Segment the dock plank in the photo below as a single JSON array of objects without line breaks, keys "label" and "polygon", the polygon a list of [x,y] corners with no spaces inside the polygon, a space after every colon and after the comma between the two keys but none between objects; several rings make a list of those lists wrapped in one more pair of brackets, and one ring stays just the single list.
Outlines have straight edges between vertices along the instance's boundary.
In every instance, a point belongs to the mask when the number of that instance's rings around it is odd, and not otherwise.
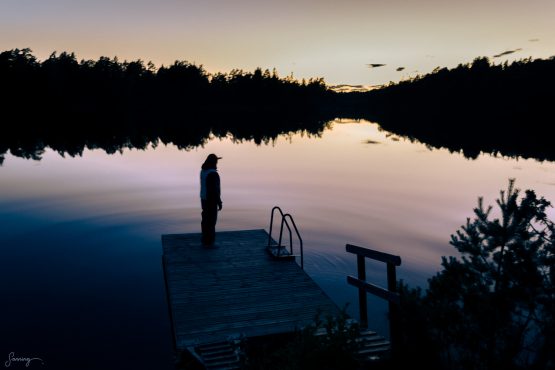
[{"label": "dock plank", "polygon": [[263,230],[245,230],[217,233],[217,248],[205,248],[200,245],[200,234],[176,234],[162,235],[163,256],[168,302],[172,319],[175,346],[177,350],[184,350],[192,345],[213,342],[239,336],[252,337],[291,332],[310,324],[318,312],[323,316],[339,314],[339,308],[301,268],[294,260],[275,260],[266,250],[269,235]]}]

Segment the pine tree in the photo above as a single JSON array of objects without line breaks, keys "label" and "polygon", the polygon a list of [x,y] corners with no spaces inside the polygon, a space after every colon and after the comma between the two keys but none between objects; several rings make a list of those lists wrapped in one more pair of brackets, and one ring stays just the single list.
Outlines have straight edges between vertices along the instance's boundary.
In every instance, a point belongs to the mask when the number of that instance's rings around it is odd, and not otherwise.
[{"label": "pine tree", "polygon": [[451,238],[451,244],[460,252],[460,257],[442,257],[443,270],[431,279],[424,303],[429,309],[429,327],[435,340],[443,346],[443,360],[451,368],[463,368],[484,369],[503,368],[507,369],[533,366],[537,368],[553,368],[555,364],[552,351],[554,327],[555,278],[555,229],[552,222],[547,218],[546,211],[552,204],[543,198],[538,198],[533,190],[527,190],[524,197],[519,201],[519,190],[514,187],[514,180],[510,180],[507,191],[501,191],[497,204],[500,210],[500,218],[492,218],[492,207],[483,208],[483,198],[479,198],[478,207],[474,209],[475,218],[466,222]]}]

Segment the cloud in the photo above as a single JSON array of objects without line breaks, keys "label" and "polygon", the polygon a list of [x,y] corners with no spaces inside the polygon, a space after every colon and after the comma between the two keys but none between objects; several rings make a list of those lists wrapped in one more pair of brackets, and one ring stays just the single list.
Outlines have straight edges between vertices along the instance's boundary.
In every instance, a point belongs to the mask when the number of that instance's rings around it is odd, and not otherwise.
[{"label": "cloud", "polygon": [[331,84],[330,89],[336,92],[364,92],[370,90],[370,86],[360,85],[338,84],[340,85],[332,85]]},{"label": "cloud", "polygon": [[386,64],[375,63],[373,64],[366,64],[368,68],[376,68],[386,66]]},{"label": "cloud", "polygon": [[364,140],[363,143],[366,144],[381,144],[381,142],[370,139],[366,139],[368,140]]},{"label": "cloud", "polygon": [[399,72],[404,70],[406,68],[404,67],[399,67],[395,70]]},{"label": "cloud", "polygon": [[520,48],[519,48],[512,50],[508,50],[495,55],[492,57],[496,58],[511,54],[523,50]]}]

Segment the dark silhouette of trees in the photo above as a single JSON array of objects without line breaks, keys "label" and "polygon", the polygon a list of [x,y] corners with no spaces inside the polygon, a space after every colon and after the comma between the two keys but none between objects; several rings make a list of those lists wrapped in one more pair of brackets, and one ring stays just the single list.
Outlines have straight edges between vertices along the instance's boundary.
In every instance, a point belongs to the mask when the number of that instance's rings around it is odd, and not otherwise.
[{"label": "dark silhouette of trees", "polygon": [[316,316],[313,324],[307,326],[291,335],[275,336],[254,341],[244,341],[242,345],[243,356],[242,365],[244,369],[260,369],[271,370],[275,369],[300,370],[318,370],[322,369],[335,370],[346,370],[379,369],[377,362],[372,364],[364,360],[364,355],[357,354],[361,348],[361,343],[356,341],[360,334],[360,327],[356,324],[349,322],[349,317],[345,312],[346,306],[337,317],[329,317],[323,318]]},{"label": "dark silhouette of trees", "polygon": [[474,159],[482,152],[505,156],[555,160],[555,147],[551,143],[555,128],[551,105],[555,98],[555,58],[533,60],[529,59],[497,65],[491,64],[487,58],[478,58],[469,64],[462,64],[453,69],[437,68],[433,73],[367,92],[337,93],[327,88],[322,79],[296,80],[291,77],[280,78],[275,71],[257,69],[253,72],[234,70],[228,73],[208,74],[202,66],[182,61],[158,68],[141,60],[121,62],[116,58],[101,57],[97,60],[77,60],[74,53],[55,53],[40,63],[28,49],[15,49],[0,53],[0,99],[2,106],[0,146],[0,165],[7,151],[26,158],[39,158],[45,146],[69,155],[78,155],[86,148],[100,148],[113,152],[130,146],[141,148],[158,142],[173,143],[183,148],[193,147],[206,141],[210,132],[220,136],[232,135],[236,140],[254,140],[258,143],[270,141],[279,134],[305,130],[318,134],[328,122],[336,117],[366,119],[379,123],[384,129],[437,148],[446,148]]},{"label": "dark silhouette of trees", "polygon": [[324,129],[325,123],[334,117],[328,104],[333,94],[320,79],[300,82],[291,78],[279,78],[276,72],[257,70],[251,73],[238,70],[225,74],[209,75],[203,67],[184,61],[177,61],[171,65],[157,68],[151,63],[145,64],[142,60],[121,62],[116,58],[101,57],[97,60],[77,60],[74,53],[53,53],[43,62],[38,62],[29,49],[15,49],[0,53],[0,77],[2,84],[0,99],[2,106],[0,145],[0,165],[8,151],[17,156],[38,159],[47,147],[67,155],[80,155],[85,148],[103,148],[108,154],[130,147],[143,148],[160,143],[172,143],[181,148],[191,148],[205,143],[211,132],[218,136],[232,135],[237,140],[253,140],[259,143],[271,141],[281,134],[305,130],[312,134],[318,134]]},{"label": "dark silhouette of trees", "polygon": [[402,307],[405,332],[405,351],[420,349],[420,360],[429,364],[428,368],[467,369],[555,369],[555,355],[553,351],[555,343],[555,225],[547,218],[546,209],[552,205],[543,198],[538,198],[533,190],[527,190],[521,199],[512,179],[506,191],[502,191],[497,203],[501,218],[492,218],[492,207],[484,208],[481,197],[474,211],[475,218],[466,222],[451,238],[451,243],[459,253],[458,257],[442,258],[442,271],[429,280],[429,287],[423,296],[421,290],[409,288],[402,283]]},{"label": "dark silhouette of trees", "polygon": [[496,65],[490,63],[487,58],[477,58],[470,64],[461,64],[454,69],[438,68],[432,73],[365,93],[358,93],[342,97],[342,110],[357,118],[365,118],[379,123],[384,129],[422,142],[437,148],[446,148],[456,152],[463,152],[468,158],[475,158],[482,152],[510,156],[531,157],[543,160],[555,160],[555,148],[552,144],[552,136],[555,132],[555,116],[551,108],[555,95],[555,56],[548,59],[528,59]]}]

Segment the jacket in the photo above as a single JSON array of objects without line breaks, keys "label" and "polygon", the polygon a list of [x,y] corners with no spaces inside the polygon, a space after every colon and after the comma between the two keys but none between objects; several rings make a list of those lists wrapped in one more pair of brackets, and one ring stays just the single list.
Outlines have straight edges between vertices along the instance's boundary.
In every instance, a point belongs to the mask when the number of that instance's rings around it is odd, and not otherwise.
[{"label": "jacket", "polygon": [[221,199],[220,178],[218,173],[216,169],[202,169],[200,173],[200,186],[201,184],[200,196],[201,200],[205,201],[209,203],[218,205],[222,203]]}]

